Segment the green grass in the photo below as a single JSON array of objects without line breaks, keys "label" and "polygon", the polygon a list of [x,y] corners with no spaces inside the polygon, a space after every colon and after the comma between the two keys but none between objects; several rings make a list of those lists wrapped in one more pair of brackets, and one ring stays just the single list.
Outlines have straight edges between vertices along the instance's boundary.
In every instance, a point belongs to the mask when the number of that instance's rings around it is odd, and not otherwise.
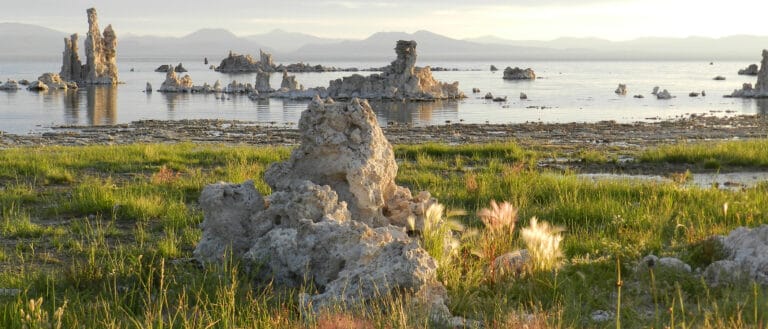
[{"label": "green grass", "polygon": [[[686,327],[764,327],[768,321],[768,289],[750,283],[712,288],[692,276],[658,270],[652,273],[633,271],[637,261],[647,254],[679,257],[695,266],[705,266],[720,257],[722,251],[708,239],[712,234],[725,234],[735,227],[768,224],[768,183],[740,191],[680,187],[674,183],[583,180],[572,173],[561,174],[538,170],[535,161],[560,151],[542,146],[533,151],[511,143],[451,146],[436,144],[398,146],[394,149],[399,163],[398,183],[416,191],[427,190],[449,209],[465,209],[466,215],[452,218],[467,228],[457,237],[460,247],[454,254],[443,254],[441,235],[450,229],[439,225],[424,243],[440,260],[439,278],[445,285],[451,298],[448,305],[454,314],[482,320],[491,328],[520,327],[522,322],[543,327],[614,327],[616,322],[594,323],[589,318],[596,309],[616,313],[616,257],[620,260],[622,280],[620,323],[625,327],[680,327],[684,319]],[[204,186],[213,182],[253,180],[261,193],[271,192],[261,177],[268,164],[288,158],[289,148],[180,144],[140,144],[121,146],[39,147],[0,150],[0,207],[0,289],[20,289],[19,296],[0,296],[0,328],[18,328],[57,324],[56,311],[60,310],[62,328],[297,328],[312,327],[331,328],[330,324],[342,320],[379,328],[431,327],[424,310],[414,309],[407,297],[389,296],[362,306],[334,309],[316,317],[299,302],[299,293],[313,288],[286,289],[254,280],[236,261],[201,269],[187,261],[201,235],[198,225],[203,219],[195,201]],[[517,234],[534,217],[565,228],[562,246],[566,262],[559,270],[532,272],[518,276],[490,276],[488,269],[494,255],[524,247]],[[702,165],[766,167],[768,163],[768,140],[702,144],[677,144],[641,152],[641,162],[678,162]],[[519,210],[518,230],[511,236],[485,244],[482,223],[475,214],[492,200],[512,202]],[[28,300],[42,298],[40,322],[24,323],[19,312],[31,312]],[[573,154],[584,161],[601,163],[612,157],[592,150]]]},{"label": "green grass", "polygon": [[709,169],[719,169],[723,165],[755,167],[759,167],[764,168],[768,167],[768,140],[762,139],[756,140],[698,143],[681,143],[663,146],[658,148],[644,151],[639,155],[639,160],[646,162],[658,162],[681,163],[700,164]]}]

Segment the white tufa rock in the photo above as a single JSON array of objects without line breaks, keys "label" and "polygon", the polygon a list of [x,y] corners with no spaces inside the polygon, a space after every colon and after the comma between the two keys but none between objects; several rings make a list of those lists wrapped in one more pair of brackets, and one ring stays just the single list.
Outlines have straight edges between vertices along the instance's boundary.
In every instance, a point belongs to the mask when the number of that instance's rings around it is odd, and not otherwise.
[{"label": "white tufa rock", "polygon": [[58,90],[77,89],[77,84],[73,82],[67,82],[62,79],[58,74],[50,73],[46,73],[38,77],[38,81],[43,83],[50,89],[54,90]]},{"label": "white tufa rock", "polygon": [[158,90],[160,92],[191,92],[193,88],[193,83],[192,79],[189,75],[185,75],[183,78],[179,78],[174,70],[168,70],[166,74],[166,78]]},{"label": "white tufa rock", "polygon": [[111,25],[107,26],[102,35],[99,30],[98,21],[98,17],[95,8],[91,8],[87,10],[89,29],[85,42],[86,65],[85,68],[85,84],[118,84],[118,73],[116,57],[117,39]]},{"label": "white tufa rock", "polygon": [[662,268],[676,272],[691,273],[691,267],[680,259],[671,257],[664,257],[660,258],[654,255],[648,255],[641,260],[636,269],[639,272],[644,272],[651,268]]},{"label": "white tufa rock", "polygon": [[360,302],[398,291],[411,291],[442,316],[450,316],[444,304],[447,292],[436,280],[437,264],[417,242],[406,233],[407,218],[423,218],[425,210],[436,201],[424,192],[414,199],[408,189],[395,185],[397,166],[392,148],[384,135],[368,102],[354,99],[348,103],[337,103],[316,97],[302,114],[299,124],[302,144],[293,151],[289,160],[271,165],[265,172],[264,178],[274,192],[264,201],[250,181],[242,184],[216,184],[207,186],[201,195],[200,204],[204,212],[203,237],[193,253],[200,262],[219,262],[229,254],[254,267],[256,277],[290,287],[311,283],[321,292],[301,299],[317,308],[340,302]]},{"label": "white tufa rock", "polygon": [[758,227],[750,229],[745,227],[739,227],[730,232],[727,236],[718,238],[727,254],[726,259],[721,260],[714,262],[707,267],[704,272],[704,277],[709,284],[715,286],[722,284],[734,283],[754,280],[756,282],[763,285],[768,285],[768,225],[765,224]]}]

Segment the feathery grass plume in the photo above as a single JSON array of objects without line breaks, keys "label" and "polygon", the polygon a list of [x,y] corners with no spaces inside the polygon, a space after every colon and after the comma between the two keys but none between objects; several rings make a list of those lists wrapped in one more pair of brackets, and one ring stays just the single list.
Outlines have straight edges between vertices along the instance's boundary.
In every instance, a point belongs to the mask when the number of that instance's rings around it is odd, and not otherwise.
[{"label": "feathery grass plume", "polygon": [[515,224],[517,221],[517,216],[518,210],[506,201],[498,205],[495,200],[490,200],[490,208],[484,208],[477,213],[478,217],[480,217],[486,228],[494,232],[500,232],[506,227],[510,235],[514,230]]},{"label": "feathery grass plume", "polygon": [[521,236],[529,252],[534,270],[548,271],[558,268],[561,262],[562,254],[560,247],[560,243],[563,238],[560,233],[564,231],[563,227],[553,226],[546,222],[539,223],[537,217],[531,217],[530,226],[521,230]]},{"label": "feathery grass plume", "polygon": [[[463,231],[463,226],[457,222],[449,219],[451,217],[465,215],[463,211],[454,210],[446,211],[444,206],[436,202],[429,205],[424,214],[424,221],[421,233],[422,242],[425,250],[437,261],[439,265],[444,265],[450,262],[455,250],[457,250],[459,243],[453,235],[452,231]],[[414,226],[414,221],[409,217],[409,225]]]}]

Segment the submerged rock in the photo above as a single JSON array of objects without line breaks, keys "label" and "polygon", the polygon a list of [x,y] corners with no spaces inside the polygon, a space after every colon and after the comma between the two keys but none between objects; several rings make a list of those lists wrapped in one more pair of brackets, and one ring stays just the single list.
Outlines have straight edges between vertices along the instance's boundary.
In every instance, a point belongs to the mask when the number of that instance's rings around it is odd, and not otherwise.
[{"label": "submerged rock", "polygon": [[714,80],[721,81],[726,80],[726,77],[722,76],[717,76],[712,79]]},{"label": "submerged rock", "polygon": [[265,198],[255,189],[251,180],[241,184],[220,183],[206,186],[201,194],[200,203],[205,218],[202,224],[203,235],[194,252],[195,257],[204,263],[221,262],[229,255],[250,265],[256,277],[290,287],[312,284],[320,292],[305,299],[316,308],[330,306],[337,302],[355,303],[399,292],[414,292],[443,315],[449,315],[444,303],[446,292],[436,279],[437,264],[417,242],[406,233],[407,218],[423,218],[425,209],[435,202],[426,192],[414,198],[408,189],[394,184],[397,168],[392,147],[384,136],[369,103],[355,99],[348,103],[337,103],[316,97],[302,114],[299,126],[302,144],[293,151],[289,160],[271,165],[265,172],[264,178],[274,192]]},{"label": "submerged rock", "polygon": [[752,84],[744,83],[741,90],[734,90],[732,94],[726,97],[756,98],[768,98],[768,49],[764,49],[762,52],[762,59],[759,71],[757,73],[757,81],[753,89]]},{"label": "submerged rock", "polygon": [[503,79],[508,80],[532,80],[536,79],[535,73],[532,69],[528,68],[525,69],[506,67],[503,73]]}]

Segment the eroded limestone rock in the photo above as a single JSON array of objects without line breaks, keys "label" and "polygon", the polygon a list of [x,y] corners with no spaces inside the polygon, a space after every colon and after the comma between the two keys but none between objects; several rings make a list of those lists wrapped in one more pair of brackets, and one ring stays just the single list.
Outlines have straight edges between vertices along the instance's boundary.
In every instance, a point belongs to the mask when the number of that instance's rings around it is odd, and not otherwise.
[{"label": "eroded limestone rock", "polygon": [[68,38],[64,39],[65,46],[62,57],[62,66],[60,74],[59,74],[62,79],[68,81],[85,81],[85,73],[87,70],[83,66],[78,53],[78,34],[74,33]]},{"label": "eroded limestone rock", "polygon": [[290,91],[301,90],[304,88],[298,82],[295,75],[288,75],[287,71],[283,71],[281,86],[281,91]]},{"label": "eroded limestone rock", "polygon": [[77,83],[64,81],[58,74],[50,73],[45,73],[38,78],[38,82],[39,81],[46,85],[49,89],[58,90],[77,89]]},{"label": "eroded limestone rock", "polygon": [[627,91],[627,86],[624,84],[619,84],[616,90],[615,91],[616,94],[621,95],[626,95],[628,90]]},{"label": "eroded limestone rock", "polygon": [[271,165],[265,172],[265,180],[274,192],[263,200],[251,183],[208,185],[201,195],[200,204],[204,211],[203,236],[194,253],[196,258],[204,263],[220,261],[227,253],[255,267],[255,276],[291,287],[312,283],[321,293],[306,297],[306,301],[317,307],[329,306],[337,302],[358,302],[386,295],[392,292],[413,292],[425,298],[428,305],[446,315],[445,290],[435,279],[437,264],[406,230],[409,217],[423,224],[424,210],[435,201],[426,191],[413,198],[408,189],[395,185],[397,168],[392,147],[384,136],[369,103],[355,99],[347,103],[338,103],[316,97],[302,114],[298,129],[302,132],[300,147],[295,148],[289,160]]},{"label": "eroded limestone rock", "polygon": [[736,283],[753,280],[761,285],[768,285],[768,225],[763,225],[753,228],[740,227],[732,231],[726,236],[717,238],[727,255],[723,260],[716,261],[709,265],[704,272],[704,277],[709,284],[715,286],[722,284]]},{"label": "eroded limestone rock", "polygon": [[15,91],[19,89],[20,89],[19,84],[14,80],[8,79],[5,84],[0,84],[0,90],[9,91]]},{"label": "eroded limestone rock", "polygon": [[161,85],[161,87],[157,90],[160,92],[191,92],[193,87],[194,87],[192,79],[189,75],[179,78],[174,70],[168,70],[165,81]]},{"label": "eroded limestone rock", "polygon": [[106,26],[102,36],[99,30],[97,13],[95,8],[91,8],[87,10],[89,29],[85,42],[86,65],[85,70],[85,84],[118,84],[118,72],[116,59],[117,37],[111,25]]},{"label": "eroded limestone rock", "polygon": [[536,78],[535,72],[529,68],[523,69],[516,67],[515,68],[507,67],[503,72],[503,79],[508,80],[535,80]]},{"label": "eroded limestone rock", "polygon": [[739,75],[746,75],[755,76],[759,73],[759,68],[757,64],[750,64],[747,68],[743,69],[740,69],[738,72]]},{"label": "eroded limestone rock", "polygon": [[115,33],[111,25],[107,26],[102,34],[99,29],[97,12],[95,8],[88,8],[87,13],[89,27],[85,43],[85,49],[86,63],[82,64],[78,54],[78,34],[73,34],[64,40],[65,45],[62,57],[62,66],[59,76],[65,81],[70,81],[79,84],[118,84],[118,73],[116,56],[117,38]]}]

